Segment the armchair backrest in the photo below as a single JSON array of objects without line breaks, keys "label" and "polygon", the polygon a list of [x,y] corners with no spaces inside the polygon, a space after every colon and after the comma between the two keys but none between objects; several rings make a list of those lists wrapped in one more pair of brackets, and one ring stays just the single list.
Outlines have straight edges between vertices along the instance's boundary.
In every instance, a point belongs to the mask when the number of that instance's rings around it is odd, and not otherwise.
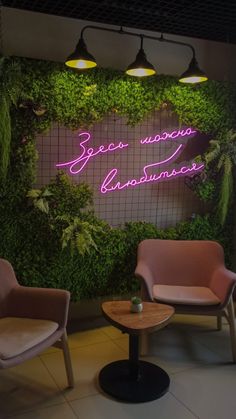
[{"label": "armchair backrest", "polygon": [[216,267],[224,264],[224,257],[223,248],[217,242],[211,241],[189,241],[169,240],[150,239],[140,242],[138,249],[138,262],[144,262],[149,268],[152,274],[155,283],[172,285],[193,286],[206,286],[209,284],[212,274]]},{"label": "armchair backrest", "polygon": [[0,259],[0,316],[1,318],[4,314],[6,309],[7,299],[7,298],[9,294],[12,289],[13,288],[18,285],[17,279],[16,279],[14,271],[11,264],[6,260],[4,259]]}]

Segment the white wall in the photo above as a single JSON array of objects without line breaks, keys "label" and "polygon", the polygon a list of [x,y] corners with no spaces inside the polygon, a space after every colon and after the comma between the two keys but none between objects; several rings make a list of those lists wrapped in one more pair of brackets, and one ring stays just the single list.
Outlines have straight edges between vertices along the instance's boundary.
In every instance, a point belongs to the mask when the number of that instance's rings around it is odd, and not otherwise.
[{"label": "white wall", "polygon": [[[81,28],[87,24],[95,24],[90,22],[14,9],[2,7],[3,41],[3,55],[14,55],[63,62],[68,55],[73,51],[79,37]],[[120,35],[99,31],[89,30],[84,34],[88,49],[96,58],[99,65],[103,67],[111,67],[117,69],[125,69],[135,58],[139,45],[139,39],[134,37]],[[208,74],[209,78],[219,80],[236,80],[236,45],[222,43],[170,35],[165,36],[175,40],[190,43],[195,47],[199,66]],[[144,47],[148,60],[153,63],[158,73],[177,75],[185,71],[191,58],[191,50],[184,47],[166,44],[150,40],[145,40]],[[140,32],[156,36],[161,34],[140,30]]]}]

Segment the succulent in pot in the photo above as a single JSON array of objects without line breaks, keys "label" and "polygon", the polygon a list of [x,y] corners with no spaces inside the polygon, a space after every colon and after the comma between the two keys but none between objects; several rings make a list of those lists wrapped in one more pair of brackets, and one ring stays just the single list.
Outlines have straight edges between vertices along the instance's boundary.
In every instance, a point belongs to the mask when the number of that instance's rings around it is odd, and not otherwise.
[{"label": "succulent in pot", "polygon": [[143,309],[142,299],[139,297],[135,296],[131,298],[131,312],[141,312]]}]

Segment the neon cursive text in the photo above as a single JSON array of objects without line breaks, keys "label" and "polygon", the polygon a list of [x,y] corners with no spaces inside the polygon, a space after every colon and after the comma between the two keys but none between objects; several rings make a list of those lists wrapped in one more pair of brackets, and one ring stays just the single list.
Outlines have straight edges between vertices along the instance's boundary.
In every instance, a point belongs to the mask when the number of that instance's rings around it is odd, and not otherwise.
[{"label": "neon cursive text", "polygon": [[126,189],[131,187],[135,187],[141,184],[161,181],[165,179],[169,179],[181,176],[187,174],[199,171],[204,168],[204,164],[199,164],[192,162],[191,166],[183,166],[179,168],[175,168],[169,171],[168,170],[160,172],[159,174],[155,174],[149,175],[145,172],[148,166],[143,167],[143,175],[138,179],[133,178],[122,184],[120,181],[113,183],[114,180],[117,175],[118,171],[116,168],[112,169],[108,174],[104,180],[101,186],[101,193],[114,192],[112,191]]},{"label": "neon cursive text", "polygon": [[[204,168],[204,164],[201,163],[191,162],[181,166],[160,171],[159,169],[158,173],[149,174],[150,169],[154,170],[170,162],[174,162],[183,149],[185,144],[180,144],[172,153],[170,156],[160,161],[147,165],[142,168],[142,175],[138,178],[129,179],[125,182],[117,181],[118,169],[116,168],[111,169],[105,178],[101,186],[100,190],[102,194],[106,194],[106,193],[138,186],[141,184],[152,182],[158,182],[169,179],[200,171]],[[92,147],[88,148],[88,143],[91,137],[90,133],[84,131],[77,136],[83,140],[78,144],[81,149],[81,154],[73,160],[66,162],[57,164],[56,167],[69,167],[70,173],[74,175],[80,173],[91,159],[98,155],[108,153],[128,147],[130,145],[121,141],[116,144],[112,142],[107,145],[101,145],[95,148]],[[153,137],[147,137],[139,141],[142,145],[147,144],[157,143],[161,141],[172,140],[179,138],[183,138],[195,133],[196,131],[190,127],[180,130],[175,130],[169,133],[165,132],[157,134]]]},{"label": "neon cursive text", "polygon": [[80,134],[79,133],[78,137],[85,137],[85,139],[84,140],[80,142],[79,146],[82,148],[82,152],[79,157],[73,160],[68,162],[60,163],[56,164],[56,167],[63,167],[70,166],[69,170],[71,174],[77,174],[81,172],[87,164],[89,160],[96,156],[100,154],[104,154],[110,152],[112,152],[118,149],[122,149],[129,146],[127,145],[129,144],[123,144],[121,141],[117,144],[111,143],[105,146],[106,145],[100,145],[97,150],[92,147],[88,148],[87,149],[85,145],[90,139],[90,133],[86,132],[84,132]]},{"label": "neon cursive text", "polygon": [[197,132],[190,127],[188,127],[188,128],[180,130],[175,130],[169,133],[168,132],[164,132],[160,134],[156,134],[155,136],[146,137],[146,138],[140,140],[140,143],[143,144],[151,144],[157,142],[163,141],[172,140],[179,138],[179,137],[182,138],[190,135],[195,133]]}]

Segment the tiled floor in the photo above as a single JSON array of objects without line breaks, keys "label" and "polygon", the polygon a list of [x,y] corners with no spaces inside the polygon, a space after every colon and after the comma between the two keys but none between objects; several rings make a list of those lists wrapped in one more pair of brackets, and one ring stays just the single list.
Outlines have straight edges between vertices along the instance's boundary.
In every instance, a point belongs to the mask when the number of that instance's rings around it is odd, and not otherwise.
[{"label": "tiled floor", "polygon": [[69,341],[75,378],[75,389],[66,389],[66,379],[62,354],[58,349],[52,348],[45,352],[41,356],[9,370],[0,370],[0,419],[12,418],[21,419],[136,419],[150,418],[165,419],[236,419],[236,366],[231,361],[230,343],[228,329],[226,323],[220,332],[216,331],[216,322],[215,318],[184,316],[175,316],[174,321],[164,329],[150,336],[150,355],[144,358],[162,366],[170,375],[171,383],[169,392],[161,398],[152,402],[137,404],[129,404],[116,401],[101,393],[97,381],[97,375],[102,366],[114,360],[127,358],[128,352],[128,337],[108,324],[95,329],[73,333],[69,335]]}]

